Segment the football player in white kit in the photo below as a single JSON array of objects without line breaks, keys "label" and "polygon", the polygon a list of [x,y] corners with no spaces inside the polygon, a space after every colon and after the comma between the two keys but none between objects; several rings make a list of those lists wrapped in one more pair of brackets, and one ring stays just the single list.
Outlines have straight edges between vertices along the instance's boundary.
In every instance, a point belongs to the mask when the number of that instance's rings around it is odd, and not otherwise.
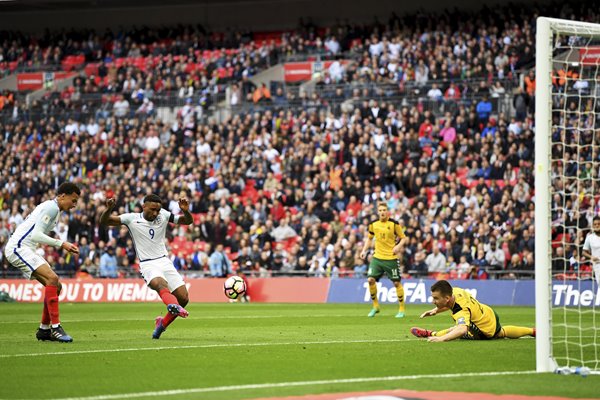
[{"label": "football player in white kit", "polygon": [[583,256],[591,260],[593,267],[594,275],[597,283],[600,288],[600,216],[596,216],[593,218],[592,229],[593,232],[587,235],[583,247]]},{"label": "football player in white kit", "polygon": [[167,307],[167,315],[157,317],[155,321],[155,329],[152,336],[155,339],[159,339],[161,335],[177,316],[185,318],[189,315],[185,308],[189,300],[188,292],[182,277],[175,268],[168,256],[165,244],[166,229],[169,223],[191,225],[193,218],[189,211],[189,204],[187,198],[181,198],[178,204],[184,215],[176,216],[162,208],[162,202],[159,196],[151,194],[144,197],[143,213],[128,213],[115,216],[111,215],[116,203],[114,197],[106,200],[107,209],[101,215],[100,224],[111,226],[125,225],[129,231],[139,260],[140,272],[149,287],[157,292]]},{"label": "football player in white kit", "polygon": [[52,269],[46,260],[35,252],[37,244],[44,244],[63,249],[73,254],[78,254],[80,249],[74,244],[51,238],[48,234],[56,227],[61,211],[69,211],[75,207],[81,192],[78,186],[70,182],[65,182],[58,187],[56,198],[44,202],[38,205],[26,219],[16,229],[9,239],[4,251],[7,260],[14,266],[20,269],[27,279],[36,279],[45,287],[44,304],[40,327],[36,333],[36,338],[43,341],[72,342],[73,338],[66,333],[60,324],[59,311],[59,296],[61,289],[61,284],[57,275]]}]

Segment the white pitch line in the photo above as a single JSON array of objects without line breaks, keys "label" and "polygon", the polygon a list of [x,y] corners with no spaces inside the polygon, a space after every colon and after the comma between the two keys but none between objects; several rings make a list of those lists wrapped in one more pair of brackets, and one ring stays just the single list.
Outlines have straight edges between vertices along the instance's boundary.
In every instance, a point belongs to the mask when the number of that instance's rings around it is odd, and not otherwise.
[{"label": "white pitch line", "polygon": [[0,354],[0,359],[5,358],[35,357],[40,356],[58,355],[62,356],[67,355],[90,354],[95,353],[110,353],[127,352],[144,351],[167,350],[190,349],[215,348],[240,347],[255,346],[253,347],[266,346],[312,345],[333,344],[362,343],[397,342],[403,342],[417,340],[415,339],[381,339],[377,340],[347,340],[325,341],[286,342],[274,343],[243,343],[221,344],[192,345],[148,347],[136,348],[104,349],[90,350],[57,352],[37,353],[5,354]]},{"label": "white pitch line", "polygon": [[474,377],[491,376],[515,375],[536,374],[536,371],[499,371],[495,372],[466,373],[448,374],[415,375],[401,376],[369,377],[341,379],[287,382],[223,386],[158,391],[156,392],[144,392],[103,395],[84,397],[77,397],[54,399],[55,400],[103,400],[124,399],[146,397],[153,397],[172,396],[199,393],[221,392],[237,390],[260,389],[266,389],[284,387],[322,385],[375,382],[428,379],[434,379]]},{"label": "white pitch line", "polygon": [[[237,316],[233,315],[221,316],[199,316],[195,313],[191,319],[198,320],[239,319],[264,319],[287,318],[325,318],[358,317],[362,318],[364,315],[346,315],[342,314],[334,315],[330,315],[326,314],[322,315],[295,315],[291,316],[273,315],[241,315]],[[112,322],[135,321],[150,321],[154,322],[154,320],[150,318],[121,319],[115,318],[117,319],[96,319],[92,320],[88,319],[61,319],[62,324],[63,323],[101,322]],[[3,321],[2,324],[35,324],[40,321]]]}]

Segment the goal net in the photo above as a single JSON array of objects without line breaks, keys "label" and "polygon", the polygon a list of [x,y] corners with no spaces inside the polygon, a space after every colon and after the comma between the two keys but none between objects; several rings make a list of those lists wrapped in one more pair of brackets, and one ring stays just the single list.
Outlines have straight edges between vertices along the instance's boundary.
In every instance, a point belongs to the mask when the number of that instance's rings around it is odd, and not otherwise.
[{"label": "goal net", "polygon": [[540,372],[556,371],[558,367],[587,367],[594,373],[600,373],[598,342],[600,338],[600,298],[589,257],[583,259],[584,245],[587,235],[593,233],[592,224],[593,217],[600,215],[600,105],[598,98],[600,90],[600,25],[540,17],[537,21],[536,53],[535,126],[535,222],[536,324],[537,328],[536,351],[536,369]]}]

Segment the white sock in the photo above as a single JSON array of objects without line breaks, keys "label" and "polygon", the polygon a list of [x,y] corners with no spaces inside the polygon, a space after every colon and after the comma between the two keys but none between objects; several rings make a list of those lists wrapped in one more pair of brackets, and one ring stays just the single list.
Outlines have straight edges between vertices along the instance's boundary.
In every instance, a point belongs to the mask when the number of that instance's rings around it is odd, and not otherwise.
[{"label": "white sock", "polygon": [[48,324],[40,324],[40,329],[46,330],[50,329],[50,325]]}]

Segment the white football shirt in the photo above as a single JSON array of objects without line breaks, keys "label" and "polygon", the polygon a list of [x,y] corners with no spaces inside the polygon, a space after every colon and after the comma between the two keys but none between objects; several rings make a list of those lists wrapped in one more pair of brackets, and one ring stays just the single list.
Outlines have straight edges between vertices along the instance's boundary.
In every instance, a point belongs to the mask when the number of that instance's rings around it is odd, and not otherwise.
[{"label": "white football shirt", "polygon": [[[143,213],[127,213],[119,216],[121,221],[128,229],[131,235],[136,252],[140,262],[155,260],[167,256],[167,252],[165,242],[166,230],[172,213],[162,208],[154,221],[148,221],[144,218]],[[173,222],[177,223],[179,218],[178,216],[173,216]]]},{"label": "white football shirt", "polygon": [[[600,237],[593,232],[587,235],[584,243],[583,250],[590,252],[592,256],[600,258]],[[600,265],[600,262],[594,262],[594,266]]]},{"label": "white football shirt", "polygon": [[[37,243],[43,243],[52,245],[57,247],[61,245],[62,241],[48,237],[44,238],[40,237],[35,233],[47,235],[55,229],[59,219],[60,211],[57,200],[55,199],[45,201],[37,206],[20,225],[18,225],[8,242],[6,247],[14,248],[27,247],[35,250]],[[33,240],[34,236],[38,237],[42,240]]]}]

